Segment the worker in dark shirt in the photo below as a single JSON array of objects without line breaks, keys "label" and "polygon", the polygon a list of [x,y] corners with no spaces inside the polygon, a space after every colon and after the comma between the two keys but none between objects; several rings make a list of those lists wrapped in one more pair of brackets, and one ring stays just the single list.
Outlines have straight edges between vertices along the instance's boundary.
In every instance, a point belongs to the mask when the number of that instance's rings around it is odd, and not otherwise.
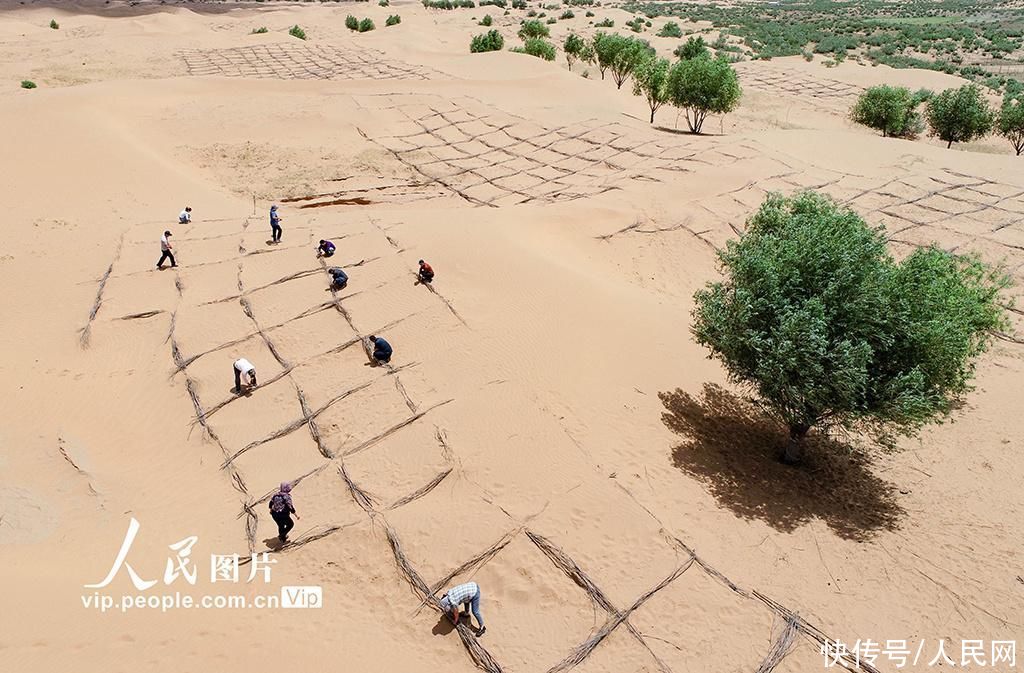
[{"label": "worker in dark shirt", "polygon": [[334,255],[336,248],[332,241],[324,240],[320,240],[318,248],[318,256],[331,257]]},{"label": "worker in dark shirt", "polygon": [[422,259],[419,262],[419,271],[418,276],[421,281],[425,283],[428,283],[432,281],[434,277],[434,272],[431,266]]},{"label": "worker in dark shirt", "polygon": [[393,351],[392,347],[385,339],[371,335],[367,338],[374,348],[373,353],[373,358],[379,363],[388,363],[392,357]]},{"label": "worker in dark shirt", "polygon": [[348,280],[347,274],[339,267],[331,267],[328,271],[332,278],[332,286],[336,289],[343,289],[346,287]]}]

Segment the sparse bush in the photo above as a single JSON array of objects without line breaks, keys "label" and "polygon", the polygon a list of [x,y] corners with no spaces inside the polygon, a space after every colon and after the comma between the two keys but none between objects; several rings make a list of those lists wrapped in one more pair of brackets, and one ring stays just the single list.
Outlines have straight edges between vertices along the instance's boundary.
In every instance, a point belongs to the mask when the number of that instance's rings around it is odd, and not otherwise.
[{"label": "sparse bush", "polygon": [[683,35],[682,30],[676,22],[670,21],[663,25],[661,29],[657,34],[658,36],[663,37],[681,38]]},{"label": "sparse bush", "polygon": [[806,62],[811,62],[814,60],[814,53],[810,51],[804,50],[800,53]]},{"label": "sparse bush", "polygon": [[345,20],[345,26],[349,29],[353,31],[357,31],[359,27],[359,22],[357,18],[352,15],[348,15]]},{"label": "sparse bush", "polygon": [[295,25],[289,29],[288,33],[292,36],[302,40],[306,40],[307,39],[305,31],[297,25]]},{"label": "sparse bush", "polygon": [[484,34],[477,35],[472,38],[470,48],[471,53],[477,53],[493,51],[500,51],[504,46],[504,37],[496,30],[491,30]]},{"label": "sparse bush", "polygon": [[267,27],[263,26],[264,27],[254,28],[251,32],[251,34],[264,34],[269,32]]},{"label": "sparse bush", "polygon": [[28,89],[33,89],[38,87],[33,81],[27,80],[22,80],[20,84],[21,88]]},{"label": "sparse bush", "polygon": [[525,41],[534,38],[547,38],[550,34],[550,30],[546,25],[538,20],[529,20],[523,22],[518,33],[519,38]]},{"label": "sparse bush", "polygon": [[59,29],[59,24],[53,19],[50,20],[52,21],[48,24],[50,28],[55,30]]},{"label": "sparse bush", "polygon": [[673,54],[682,60],[688,60],[701,57],[710,57],[710,51],[702,36],[691,36],[687,41],[675,49]]},{"label": "sparse bush", "polygon": [[550,25],[551,24],[555,24],[557,21],[558,20],[553,17],[547,19],[546,24]]},{"label": "sparse bush", "polygon": [[632,20],[625,23],[625,25],[633,31],[638,33],[644,31],[644,22],[641,18],[637,17]]},{"label": "sparse bush", "polygon": [[512,9],[526,9],[527,6],[525,0],[512,0],[511,5]]},{"label": "sparse bush", "polygon": [[998,134],[1006,138],[1014,148],[1017,157],[1024,153],[1024,98],[1018,96],[1006,95],[1004,99],[999,115],[996,129]]},{"label": "sparse bush", "polygon": [[992,129],[995,120],[995,116],[983,96],[979,87],[974,84],[968,84],[956,89],[948,89],[932,97],[928,102],[927,117],[932,134],[947,142],[947,149],[954,142],[967,142],[987,135]]},{"label": "sparse bush", "polygon": [[518,53],[522,53],[541,58],[548,61],[553,61],[555,58],[555,49],[554,45],[541,38],[529,38],[524,41],[524,47],[513,48],[512,51]]},{"label": "sparse bush", "polygon": [[396,25],[401,23],[401,17],[398,15],[389,15],[386,20],[385,27]]},{"label": "sparse bush", "polygon": [[537,16],[537,12],[535,10],[531,9],[527,12],[527,17],[535,17]]},{"label": "sparse bush", "polygon": [[594,24],[596,28],[609,28],[614,27],[614,21],[610,18],[606,18]]},{"label": "sparse bush", "polygon": [[770,194],[738,239],[717,254],[725,278],[696,292],[692,331],[695,339],[723,363],[731,380],[756,393],[761,406],[788,427],[790,437],[782,458],[787,464],[800,462],[807,433],[817,427],[866,433],[884,447],[893,447],[894,435],[912,436],[928,423],[941,422],[962,404],[963,395],[970,391],[977,358],[1008,323],[1001,293],[1011,282],[1002,269],[991,269],[974,257],[960,257],[934,246],[918,248],[899,263],[888,252],[884,229],[868,225],[859,215],[812,191],[790,198]]},{"label": "sparse bush", "polygon": [[378,0],[378,5],[382,7],[388,7],[390,4],[389,0]]},{"label": "sparse bush", "polygon": [[375,29],[375,25],[371,18],[367,17],[360,20],[357,31],[361,33],[371,31]]},{"label": "sparse bush", "polygon": [[589,18],[595,16],[595,15],[592,11],[588,10],[585,14],[586,17]]},{"label": "sparse bush", "polygon": [[668,87],[670,100],[675,106],[683,109],[691,132],[699,134],[707,114],[724,114],[733,110],[738,106],[741,95],[741,90],[736,72],[724,58],[704,57],[677,61],[669,75]]},{"label": "sparse bush", "polygon": [[506,8],[507,4],[506,0],[481,0],[477,3],[479,7],[490,6],[494,6],[499,7],[503,9]]},{"label": "sparse bush", "polygon": [[490,27],[493,23],[492,17],[488,14],[483,17],[483,19],[478,24],[485,27]]},{"label": "sparse bush", "polygon": [[575,15],[571,10],[565,10],[559,17],[560,20],[564,20],[573,19]]}]

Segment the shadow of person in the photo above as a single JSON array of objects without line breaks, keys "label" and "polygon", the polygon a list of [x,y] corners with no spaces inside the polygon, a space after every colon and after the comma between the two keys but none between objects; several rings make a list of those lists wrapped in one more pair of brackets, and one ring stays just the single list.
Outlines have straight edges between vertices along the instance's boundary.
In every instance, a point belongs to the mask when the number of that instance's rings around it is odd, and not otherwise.
[{"label": "shadow of person", "polygon": [[869,455],[835,439],[813,432],[805,439],[805,461],[798,467],[787,466],[778,459],[788,439],[788,431],[751,402],[715,384],[706,384],[699,399],[679,389],[658,394],[665,408],[661,419],[669,429],[683,438],[683,442],[672,449],[673,464],[685,473],[703,483],[718,503],[743,518],[761,520],[777,530],[789,532],[815,518],[823,520],[839,537],[863,542],[882,530],[895,530],[906,511],[896,501],[896,487],[875,475]]},{"label": "shadow of person", "polygon": [[282,543],[277,536],[273,536],[263,540],[264,544],[273,551],[277,551],[283,548],[286,543]]},{"label": "shadow of person", "polygon": [[437,623],[432,629],[432,634],[444,636],[448,635],[455,630],[455,626],[449,618],[445,615],[441,614]]}]

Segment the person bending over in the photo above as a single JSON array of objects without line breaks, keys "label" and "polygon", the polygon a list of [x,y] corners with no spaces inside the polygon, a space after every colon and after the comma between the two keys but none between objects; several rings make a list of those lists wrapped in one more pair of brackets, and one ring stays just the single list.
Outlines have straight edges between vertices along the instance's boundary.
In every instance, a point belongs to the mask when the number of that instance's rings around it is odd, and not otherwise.
[{"label": "person bending over", "polygon": [[443,595],[440,601],[441,608],[454,624],[458,624],[460,615],[459,606],[461,605],[465,608],[465,612],[467,625],[472,624],[469,616],[470,610],[480,626],[475,635],[480,636],[484,634],[486,630],[480,611],[481,592],[476,582],[468,582],[454,587]]},{"label": "person bending over", "polygon": [[425,283],[431,283],[434,277],[434,272],[431,266],[422,259],[419,262],[419,271],[418,275],[420,280]]},{"label": "person bending over", "polygon": [[257,386],[256,372],[254,367],[247,359],[241,358],[234,362],[233,367],[236,393],[243,393],[243,378],[246,389],[253,388]]},{"label": "person bending over", "polygon": [[320,240],[317,252],[317,257],[331,257],[334,255],[336,248],[332,241],[324,240]]},{"label": "person bending over", "polygon": [[373,357],[376,362],[380,364],[384,364],[389,363],[393,353],[393,349],[385,339],[372,335],[367,337],[374,348],[373,353]]},{"label": "person bending over", "polygon": [[328,271],[332,278],[332,289],[344,289],[347,285],[349,279],[346,273],[340,267],[331,267]]}]

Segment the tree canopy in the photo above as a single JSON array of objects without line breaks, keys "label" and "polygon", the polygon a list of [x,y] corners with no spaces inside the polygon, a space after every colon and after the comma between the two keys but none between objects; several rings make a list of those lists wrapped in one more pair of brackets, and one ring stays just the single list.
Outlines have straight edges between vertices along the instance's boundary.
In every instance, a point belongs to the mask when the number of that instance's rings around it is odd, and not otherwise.
[{"label": "tree canopy", "polygon": [[956,89],[948,89],[932,97],[928,104],[927,117],[932,134],[947,142],[947,149],[954,142],[967,142],[987,135],[992,129],[995,118],[979,87],[973,84],[969,84]]},{"label": "tree canopy", "polygon": [[869,227],[859,215],[814,192],[806,192],[790,198],[771,194],[747,224],[746,232],[718,254],[725,279],[696,292],[693,332],[697,340],[722,361],[731,379],[755,390],[761,405],[788,426],[791,435],[784,458],[789,462],[799,461],[805,436],[812,427],[859,429],[889,447],[895,434],[912,435],[926,423],[942,422],[970,388],[977,356],[986,350],[994,331],[1006,328],[1006,317],[998,296],[1010,283],[1004,271],[987,267],[976,258],[953,255],[936,247],[919,248],[898,264],[888,252],[883,228]]},{"label": "tree canopy", "polygon": [[563,43],[563,50],[565,54],[569,70],[571,70],[573,61],[580,58],[583,52],[586,47],[586,43],[583,38],[574,33],[569,33],[566,37]]},{"label": "tree canopy", "polygon": [[549,36],[550,32],[548,26],[540,20],[531,19],[523,22],[517,34],[524,42],[529,39],[534,38],[545,38]]},{"label": "tree canopy", "polygon": [[870,87],[862,93],[851,110],[850,116],[853,122],[881,131],[884,137],[916,137],[923,129],[923,123],[917,110],[918,105],[932,95],[930,91],[922,90],[915,94],[905,87],[894,87],[886,85]]},{"label": "tree canopy", "polygon": [[666,86],[669,100],[675,106],[683,109],[691,132],[700,133],[706,116],[711,113],[722,114],[732,111],[738,106],[741,95],[741,90],[736,72],[730,64],[723,58],[698,57],[693,59],[679,61],[672,66]]},{"label": "tree canopy", "polygon": [[650,121],[653,125],[656,111],[668,101],[668,78],[671,66],[668,60],[663,58],[650,57],[643,60],[633,71],[634,95],[643,95],[650,108]]},{"label": "tree canopy", "polygon": [[997,126],[997,132],[1008,140],[1014,148],[1019,157],[1024,151],[1024,96],[1006,96],[1000,111]]}]

